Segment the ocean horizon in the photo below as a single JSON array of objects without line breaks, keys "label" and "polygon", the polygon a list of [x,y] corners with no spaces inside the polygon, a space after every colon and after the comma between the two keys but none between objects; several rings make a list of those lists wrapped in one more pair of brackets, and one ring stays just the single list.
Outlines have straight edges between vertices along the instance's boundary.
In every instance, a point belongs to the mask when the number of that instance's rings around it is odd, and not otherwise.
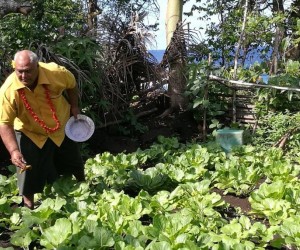
[{"label": "ocean horizon", "polygon": [[[247,55],[245,62],[245,68],[248,68],[256,63],[261,63],[271,58],[271,52],[270,50],[267,54],[261,53],[259,49],[258,50],[254,50]],[[149,51],[157,60],[160,63],[162,60],[165,50],[149,50]],[[267,83],[268,81],[268,75],[266,74],[262,74],[261,76],[264,82]],[[220,60],[216,60],[215,63],[216,65],[220,64]]]},{"label": "ocean horizon", "polygon": [[[264,58],[264,57],[269,58],[271,57],[271,52],[267,53],[267,55],[263,55],[258,51],[253,51],[249,53],[246,58],[246,62],[245,64],[247,67],[254,64],[255,63],[260,63],[267,59]],[[162,59],[164,54],[165,50],[149,50],[149,52],[159,61],[157,62],[161,62]],[[217,60],[216,62],[218,62]]]}]

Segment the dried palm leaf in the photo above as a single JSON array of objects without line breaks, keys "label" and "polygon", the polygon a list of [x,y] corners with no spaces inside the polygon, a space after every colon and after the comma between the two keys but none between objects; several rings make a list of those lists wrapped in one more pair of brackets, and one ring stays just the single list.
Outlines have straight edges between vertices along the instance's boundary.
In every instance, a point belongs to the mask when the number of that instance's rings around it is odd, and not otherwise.
[{"label": "dried palm leaf", "polygon": [[83,71],[73,62],[69,59],[61,55],[55,53],[48,47],[44,44],[31,44],[30,48],[31,47],[35,47],[35,51],[38,56],[40,61],[45,62],[54,62],[60,65],[64,66],[73,73],[77,81],[78,86],[80,94],[81,98],[83,94],[82,88],[83,84],[83,83],[88,84],[92,84],[87,74]]}]

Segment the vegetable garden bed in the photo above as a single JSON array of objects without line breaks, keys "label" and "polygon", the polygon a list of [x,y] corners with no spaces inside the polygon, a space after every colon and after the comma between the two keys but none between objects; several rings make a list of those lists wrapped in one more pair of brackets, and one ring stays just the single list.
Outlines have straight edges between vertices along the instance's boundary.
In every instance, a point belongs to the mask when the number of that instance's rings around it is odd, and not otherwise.
[{"label": "vegetable garden bed", "polygon": [[[107,152],[86,160],[87,182],[79,183],[72,179],[61,178],[51,187],[47,187],[44,193],[37,196],[39,204],[34,211],[15,205],[22,202],[17,194],[15,175],[7,177],[2,175],[0,179],[0,226],[3,237],[11,236],[9,244],[11,248],[62,249],[296,249],[300,246],[299,211],[300,200],[299,161],[297,157],[285,157],[280,149],[272,148],[266,151],[249,146],[236,147],[230,155],[226,155],[219,146],[213,143],[201,144],[180,144],[176,138],[159,137],[158,141],[147,149],[113,155]],[[237,205],[242,201],[247,205],[242,208]],[[3,243],[7,244],[7,237]]]}]

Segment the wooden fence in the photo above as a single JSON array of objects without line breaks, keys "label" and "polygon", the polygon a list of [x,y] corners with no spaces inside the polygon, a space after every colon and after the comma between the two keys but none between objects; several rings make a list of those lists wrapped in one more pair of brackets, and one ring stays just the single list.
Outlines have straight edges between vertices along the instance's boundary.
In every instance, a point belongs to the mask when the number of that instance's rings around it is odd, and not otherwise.
[{"label": "wooden fence", "polygon": [[[256,83],[252,83],[240,81],[230,80],[218,77],[213,75],[209,75],[207,80],[216,82],[226,86],[232,89],[232,96],[227,96],[230,104],[228,110],[225,110],[225,119],[231,122],[238,122],[242,124],[247,124],[251,126],[255,129],[257,125],[257,118],[254,111],[254,90],[258,88],[266,88],[275,89],[283,91],[291,91],[300,92],[300,88],[295,88],[265,84]],[[204,110],[203,131],[203,135],[205,139],[207,133],[206,129],[207,127],[206,114],[206,110]],[[204,98],[208,98],[209,88],[209,82],[206,87]]]}]

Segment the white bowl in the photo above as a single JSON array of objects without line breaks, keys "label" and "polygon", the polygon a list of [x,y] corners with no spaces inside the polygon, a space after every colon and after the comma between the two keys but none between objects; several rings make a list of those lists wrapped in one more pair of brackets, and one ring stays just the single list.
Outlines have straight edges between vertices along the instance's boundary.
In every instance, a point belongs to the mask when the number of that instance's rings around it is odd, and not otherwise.
[{"label": "white bowl", "polygon": [[82,142],[86,141],[93,135],[95,128],[94,122],[91,118],[87,116],[82,114],[78,114],[76,120],[73,115],[68,121],[65,128],[65,132],[68,137],[72,140],[78,142]]}]

